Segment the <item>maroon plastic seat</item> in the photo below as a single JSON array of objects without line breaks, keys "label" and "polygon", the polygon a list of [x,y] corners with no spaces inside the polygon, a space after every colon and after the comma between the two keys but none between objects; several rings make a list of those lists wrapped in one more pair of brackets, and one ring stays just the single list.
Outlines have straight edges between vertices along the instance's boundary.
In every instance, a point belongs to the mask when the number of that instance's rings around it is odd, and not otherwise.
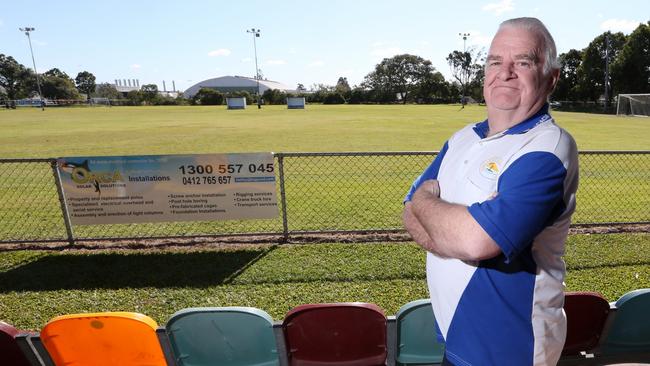
[{"label": "maroon plastic seat", "polygon": [[16,328],[4,322],[0,321],[0,365],[25,366],[30,366],[29,362],[19,347],[14,337],[20,332]]},{"label": "maroon plastic seat", "polygon": [[334,303],[330,304],[309,304],[297,306],[288,312],[282,324],[288,355],[289,363],[292,366],[374,366],[385,365],[387,355],[386,334],[386,317],[382,310],[376,305],[367,303]]},{"label": "maroon plastic seat", "polygon": [[580,354],[581,351],[587,351],[591,350],[597,346],[601,336],[605,322],[609,314],[610,306],[608,302],[601,294],[594,292],[567,292],[565,295],[564,309],[567,317],[567,336],[562,354],[563,356]]}]

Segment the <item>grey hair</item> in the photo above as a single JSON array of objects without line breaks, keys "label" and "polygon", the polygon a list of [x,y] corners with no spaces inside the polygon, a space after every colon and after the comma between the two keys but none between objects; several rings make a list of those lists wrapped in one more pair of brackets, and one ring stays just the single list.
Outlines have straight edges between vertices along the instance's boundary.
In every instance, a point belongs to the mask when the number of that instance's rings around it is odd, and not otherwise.
[{"label": "grey hair", "polygon": [[547,28],[539,19],[531,17],[522,17],[520,18],[515,18],[507,20],[501,23],[499,27],[499,30],[506,27],[528,31],[541,37],[544,43],[543,47],[544,65],[543,73],[547,75],[554,70],[558,70],[562,67],[557,57],[557,52],[554,40]]}]

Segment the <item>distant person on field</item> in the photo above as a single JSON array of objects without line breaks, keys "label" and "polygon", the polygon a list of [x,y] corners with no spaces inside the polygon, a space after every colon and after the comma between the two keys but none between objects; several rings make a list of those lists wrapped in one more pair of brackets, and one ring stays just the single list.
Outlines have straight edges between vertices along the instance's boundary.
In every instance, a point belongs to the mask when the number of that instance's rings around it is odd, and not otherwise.
[{"label": "distant person on field", "polygon": [[439,338],[446,343],[445,365],[555,365],[558,361],[566,338],[566,319],[563,310],[565,265],[562,259],[578,186],[578,155],[574,139],[555,123],[549,112],[547,100],[558,80],[559,71],[554,40],[544,25],[536,18],[516,18],[502,23],[492,41],[485,66],[484,96],[487,106],[487,120],[467,126],[451,136],[431,165],[416,179],[406,197],[403,215],[404,226],[415,241],[427,251],[427,280]]}]

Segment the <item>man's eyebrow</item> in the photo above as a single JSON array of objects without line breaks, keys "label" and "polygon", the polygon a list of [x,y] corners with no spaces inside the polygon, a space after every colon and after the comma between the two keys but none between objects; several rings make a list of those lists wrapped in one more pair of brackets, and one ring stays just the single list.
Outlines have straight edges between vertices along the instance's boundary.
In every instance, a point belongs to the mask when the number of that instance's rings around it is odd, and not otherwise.
[{"label": "man's eyebrow", "polygon": [[502,56],[494,55],[488,55],[486,60],[490,61],[491,60],[502,60],[503,58]]},{"label": "man's eyebrow", "polygon": [[533,53],[527,53],[525,54],[518,54],[513,56],[513,59],[518,60],[527,60],[535,62],[539,61],[538,60],[538,56]]}]

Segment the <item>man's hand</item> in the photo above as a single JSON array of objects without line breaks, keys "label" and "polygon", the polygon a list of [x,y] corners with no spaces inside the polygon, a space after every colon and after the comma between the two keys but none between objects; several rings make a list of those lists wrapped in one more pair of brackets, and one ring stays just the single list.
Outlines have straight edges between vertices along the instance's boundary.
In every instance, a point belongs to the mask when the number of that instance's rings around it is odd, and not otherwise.
[{"label": "man's hand", "polygon": [[413,201],[418,200],[424,198],[440,198],[440,189],[438,181],[433,179],[423,182],[413,195]]}]

